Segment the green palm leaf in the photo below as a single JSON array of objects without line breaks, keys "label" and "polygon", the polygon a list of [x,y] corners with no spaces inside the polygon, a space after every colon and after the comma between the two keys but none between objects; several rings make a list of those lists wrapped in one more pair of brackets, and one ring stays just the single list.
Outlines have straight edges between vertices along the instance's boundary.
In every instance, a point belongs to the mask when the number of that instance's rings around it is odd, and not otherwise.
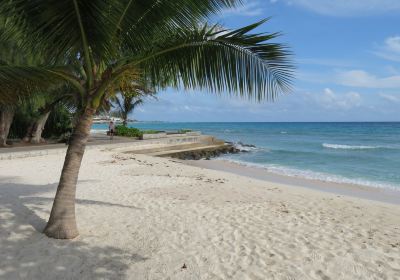
[{"label": "green palm leaf", "polygon": [[284,45],[269,42],[277,37],[279,33],[265,34],[251,34],[251,32],[266,20],[233,31],[223,30],[218,30],[217,26],[209,27],[207,25],[202,28],[178,29],[172,34],[160,35],[158,41],[150,47],[143,46],[140,56],[128,57],[120,60],[114,74],[118,76],[125,71],[138,68],[143,70],[145,76],[149,77],[155,86],[163,87],[167,86],[204,89],[219,93],[237,94],[260,100],[265,98],[273,100],[279,92],[285,92],[290,91],[294,68],[289,59],[290,53]]}]

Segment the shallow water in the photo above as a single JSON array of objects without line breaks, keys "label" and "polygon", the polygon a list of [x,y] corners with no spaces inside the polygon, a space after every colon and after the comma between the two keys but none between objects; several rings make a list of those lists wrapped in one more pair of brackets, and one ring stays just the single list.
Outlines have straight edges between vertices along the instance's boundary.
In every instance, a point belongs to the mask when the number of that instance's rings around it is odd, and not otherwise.
[{"label": "shallow water", "polygon": [[[266,169],[271,172],[279,174],[333,182],[339,182],[369,186],[400,189],[400,123],[391,123],[136,123],[130,125],[143,129],[173,130],[182,129],[200,130],[205,134],[211,134],[227,141],[238,142],[256,145],[256,148],[249,148],[249,152],[236,155],[228,155],[223,158],[244,164]],[[106,129],[107,125],[103,124],[94,124],[93,129]]]}]

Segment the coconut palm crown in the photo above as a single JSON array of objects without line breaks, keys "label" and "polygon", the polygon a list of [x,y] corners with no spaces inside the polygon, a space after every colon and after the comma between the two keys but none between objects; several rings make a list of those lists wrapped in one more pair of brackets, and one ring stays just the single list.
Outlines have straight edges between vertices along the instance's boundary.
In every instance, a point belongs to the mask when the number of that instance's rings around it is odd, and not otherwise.
[{"label": "coconut palm crown", "polygon": [[27,84],[43,87],[67,81],[76,91],[80,104],[81,111],[69,145],[50,217],[44,232],[47,236],[55,238],[75,238],[78,234],[75,218],[75,191],[81,162],[95,112],[104,101],[111,97],[112,89],[122,79],[139,80],[146,79],[152,88],[158,89],[169,87],[188,89],[204,89],[212,92],[232,94],[257,100],[268,99],[272,100],[280,93],[290,89],[293,68],[289,60],[290,54],[284,45],[272,42],[279,34],[252,33],[254,29],[263,24],[265,20],[234,30],[227,30],[218,25],[205,24],[213,15],[241,3],[235,0],[66,0],[7,0],[0,3],[0,16],[6,19],[8,31],[0,35],[0,42],[13,33],[21,33],[20,46],[46,53],[52,59],[46,65],[30,66],[0,65],[0,92],[0,100],[11,97],[9,93]]}]

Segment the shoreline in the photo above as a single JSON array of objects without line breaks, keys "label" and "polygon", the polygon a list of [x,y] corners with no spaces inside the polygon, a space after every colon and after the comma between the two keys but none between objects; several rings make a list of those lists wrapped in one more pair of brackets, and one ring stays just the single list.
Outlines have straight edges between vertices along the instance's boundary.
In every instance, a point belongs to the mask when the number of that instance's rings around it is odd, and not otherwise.
[{"label": "shoreline", "polygon": [[[236,162],[217,157],[211,160],[199,159],[201,160],[182,159],[178,160],[184,164],[213,170],[226,172],[255,179],[261,180],[267,183],[274,183],[320,191],[328,193],[353,197],[393,204],[400,205],[400,190],[376,186],[370,186],[353,183],[326,181],[315,178],[307,178],[295,175],[293,176],[272,172],[260,166],[248,165],[244,163]],[[88,146],[103,146],[109,149],[122,152],[133,151],[154,156],[164,156],[168,157],[168,149],[175,147],[165,143],[165,148],[161,149],[165,155],[152,154],[151,150],[157,151],[161,148],[149,149],[148,145],[142,146],[146,141],[140,141],[123,137],[116,137],[116,139],[110,142],[108,137],[96,130],[91,132],[92,139],[89,141]],[[64,144],[45,144],[43,145],[30,145],[22,147],[8,147],[0,150],[0,159],[10,159],[16,157],[26,157],[44,155],[48,154],[52,151],[60,150],[61,154],[68,147]],[[183,148],[179,148],[174,152],[181,153]],[[202,147],[192,148],[198,152]],[[156,144],[151,141],[147,141],[151,146]],[[203,143],[204,149],[210,148]],[[207,137],[207,135],[202,136]]]},{"label": "shoreline", "polygon": [[213,170],[226,172],[264,181],[268,183],[275,183],[320,191],[335,194],[376,201],[398,205],[400,205],[400,191],[384,188],[351,184],[347,183],[329,182],[316,179],[303,178],[298,176],[292,176],[277,174],[266,170],[260,167],[250,166],[222,159],[203,160],[182,160],[181,162],[188,165]]}]

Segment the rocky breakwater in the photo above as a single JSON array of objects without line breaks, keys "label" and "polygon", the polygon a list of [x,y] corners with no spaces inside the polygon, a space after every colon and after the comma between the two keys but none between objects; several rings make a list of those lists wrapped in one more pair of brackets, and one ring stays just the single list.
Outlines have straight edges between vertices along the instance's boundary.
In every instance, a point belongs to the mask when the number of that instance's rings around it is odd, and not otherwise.
[{"label": "rocky breakwater", "polygon": [[162,156],[166,156],[174,158],[178,158],[184,160],[197,160],[204,159],[208,160],[225,154],[235,154],[243,152],[250,152],[251,150],[257,148],[253,145],[250,145],[239,142],[237,143],[230,142],[226,142],[219,145],[213,146],[207,146],[203,148],[199,148],[188,150],[179,151],[167,154]]},{"label": "rocky breakwater", "polygon": [[225,144],[220,146],[214,147],[210,147],[202,149],[189,150],[176,152],[168,155],[169,157],[182,159],[185,160],[191,160],[210,159],[225,154],[239,153],[241,151],[234,146],[234,145],[229,144]]}]

